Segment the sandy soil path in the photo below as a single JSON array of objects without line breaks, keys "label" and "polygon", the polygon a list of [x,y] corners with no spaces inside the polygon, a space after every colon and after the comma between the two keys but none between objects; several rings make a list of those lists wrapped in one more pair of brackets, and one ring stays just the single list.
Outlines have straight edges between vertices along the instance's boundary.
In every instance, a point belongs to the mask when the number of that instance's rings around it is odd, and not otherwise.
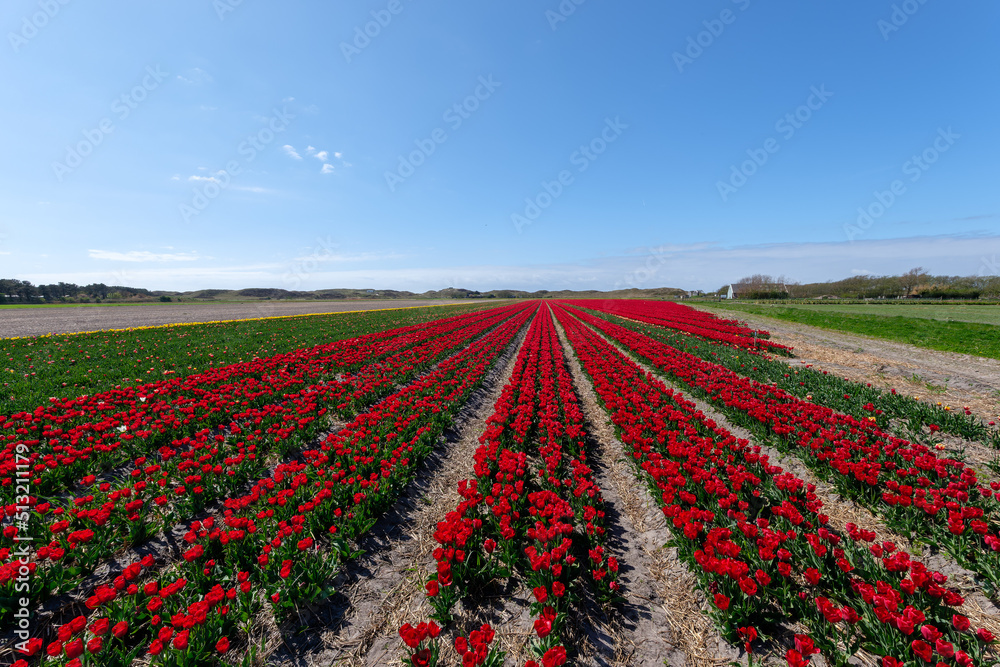
[{"label": "sandy soil path", "polygon": [[454,300],[397,300],[355,301],[296,302],[204,303],[185,302],[167,304],[0,309],[0,338],[27,336],[54,333],[70,333],[168,324],[250,319],[254,318],[440,305],[452,305],[469,302]]}]

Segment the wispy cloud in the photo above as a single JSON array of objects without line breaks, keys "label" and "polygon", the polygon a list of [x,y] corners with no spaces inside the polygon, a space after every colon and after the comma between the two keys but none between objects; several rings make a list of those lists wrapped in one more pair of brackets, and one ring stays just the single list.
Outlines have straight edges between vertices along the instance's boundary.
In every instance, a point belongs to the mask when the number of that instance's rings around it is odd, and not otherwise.
[{"label": "wispy cloud", "polygon": [[[752,273],[783,274],[802,282],[818,282],[850,276],[863,267],[877,274],[900,274],[918,265],[935,274],[975,275],[986,257],[1000,256],[1000,234],[986,235],[945,235],[845,242],[788,243],[727,246],[701,243],[681,244],[670,242],[655,247],[623,251],[616,255],[558,263],[511,266],[471,265],[428,265],[419,256],[379,252],[319,252],[304,250],[307,256],[295,258],[296,262],[316,262],[317,268],[298,289],[345,287],[389,288],[419,292],[451,286],[482,290],[500,288],[523,289],[612,289],[616,286],[632,286],[631,280],[653,266],[649,279],[633,286],[712,290]],[[150,289],[179,289],[267,287],[284,287],[289,262],[228,266],[217,260],[194,263],[193,259],[212,260],[194,253],[112,252],[92,249],[91,258],[130,262],[127,284]],[[82,272],[20,273],[15,277],[39,284],[62,281],[78,283],[107,282],[107,270]]]},{"label": "wispy cloud", "polygon": [[214,79],[210,74],[200,68],[196,67],[185,71],[184,74],[177,75],[176,79],[188,85],[200,85],[213,83]]},{"label": "wispy cloud", "polygon": [[975,220],[996,218],[997,216],[994,214],[982,214],[980,215],[976,215],[952,219],[952,221],[970,221]]},{"label": "wispy cloud", "polygon": [[296,262],[316,262],[320,263],[337,262],[359,262],[372,261],[395,260],[404,258],[406,255],[395,253],[380,253],[374,252],[356,253],[352,254],[348,253],[316,252],[308,255],[292,258]]},{"label": "wispy cloud", "polygon": [[209,257],[201,257],[196,253],[154,253],[147,251],[138,251],[120,252],[91,249],[88,252],[90,259],[107,260],[130,262],[168,262],[195,261],[201,259],[212,259]]},{"label": "wispy cloud", "polygon": [[[327,150],[319,150],[315,147],[311,145],[307,145],[304,152],[323,163],[320,170],[320,174],[334,174],[337,166],[331,162],[331,152]],[[282,148],[287,155],[292,158],[298,160],[302,159],[301,154],[291,145],[284,145]],[[333,152],[332,154],[335,159],[340,161],[340,166],[348,167],[352,165],[343,161],[341,152]]]},{"label": "wispy cloud", "polygon": [[[210,182],[220,184],[223,182],[217,175],[224,173],[221,170],[214,175],[192,175],[187,177],[187,182]],[[239,185],[233,185],[230,180],[230,184],[226,186],[229,190],[259,193],[268,193],[273,191],[259,186]],[[175,175],[170,179],[176,181],[180,180],[179,176]],[[205,168],[199,168],[200,171]]]}]

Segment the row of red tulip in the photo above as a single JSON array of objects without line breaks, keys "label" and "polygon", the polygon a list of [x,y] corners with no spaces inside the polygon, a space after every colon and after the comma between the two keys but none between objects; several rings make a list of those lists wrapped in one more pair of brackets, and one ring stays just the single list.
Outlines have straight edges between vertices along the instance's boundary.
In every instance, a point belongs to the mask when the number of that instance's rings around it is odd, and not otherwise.
[{"label": "row of red tulip", "polygon": [[[369,404],[396,385],[472,339],[494,323],[491,319],[475,322],[368,365],[337,380],[304,388],[277,404],[234,413],[226,435],[203,429],[193,437],[175,440],[151,460],[141,456],[123,482],[104,482],[85,495],[37,505],[29,523],[42,547],[35,552],[35,584],[32,588],[33,603],[71,588],[94,567],[125,547],[133,547],[244,486],[249,479],[265,470],[269,456],[282,456],[314,438],[324,427],[323,417],[330,408],[341,413]],[[19,532],[16,525],[6,528],[0,542],[0,590],[11,588],[21,558],[12,559]]]},{"label": "row of red tulip", "polygon": [[792,365],[764,354],[695,338],[668,328],[629,321],[610,314],[593,311],[597,315],[708,361],[721,365],[736,373],[766,384],[773,384],[796,396],[863,419],[874,417],[877,424],[884,429],[905,425],[911,436],[933,446],[940,444],[941,434],[949,433],[994,449],[1000,448],[1000,435],[995,420],[983,419],[973,414],[968,405],[958,410],[939,401],[925,401],[892,388],[885,392],[869,383],[854,382],[808,364]]},{"label": "row of red tulip", "polygon": [[733,421],[754,429],[796,454],[831,480],[841,492],[883,516],[894,530],[937,544],[961,564],[981,574],[995,589],[1000,586],[1000,483],[981,484],[975,471],[959,460],[939,457],[928,447],[892,436],[878,427],[873,420],[862,420],[801,399],[772,385],[759,383],[625,328],[577,311],[580,317],[672,377],[715,402]]},{"label": "row of red tulip", "polygon": [[888,544],[868,544],[875,534],[849,524],[844,535],[831,528],[812,487],[768,461],[767,457],[705,417],[694,405],[642,371],[624,355],[563,310],[556,313],[639,471],[661,503],[679,550],[713,604],[713,615],[726,637],[752,651],[756,640],[778,633],[788,621],[804,623],[811,635],[800,635],[786,654],[790,666],[805,665],[819,646],[826,657],[840,664],[861,648],[882,657],[885,666],[935,653],[944,664],[978,665],[989,633],[970,634],[968,620],[954,609],[964,602],[959,594],[944,587],[947,579]]},{"label": "row of red tulip", "polygon": [[770,333],[762,330],[753,330],[732,320],[725,320],[708,313],[673,302],[632,300],[588,300],[564,302],[569,305],[585,308],[671,329],[714,342],[754,351],[765,351],[788,355],[792,348],[768,340]]},{"label": "row of red tulip", "polygon": [[202,429],[223,427],[230,423],[232,413],[262,407],[280,400],[286,392],[293,392],[398,353],[414,345],[481,321],[498,321],[505,312],[494,310],[364,336],[265,359],[258,359],[180,378],[64,400],[52,399],[49,405],[0,418],[0,502],[12,503],[16,494],[16,481],[29,481],[33,494],[44,496],[61,491],[86,475],[95,475],[140,456],[145,456],[181,437],[189,437]]},{"label": "row of red tulip", "polygon": [[[587,461],[587,436],[583,428],[583,417],[549,309],[546,305],[532,324],[507,385],[503,388],[474,457],[475,478],[461,481],[458,488],[462,501],[437,527],[435,538],[440,545],[434,552],[438,567],[427,583],[428,598],[439,621],[451,621],[454,604],[497,580],[508,579],[518,570],[534,597],[532,607],[536,640],[533,647],[545,667],[562,664],[567,658],[562,633],[573,598],[579,598],[581,586],[590,586],[599,600],[610,601],[618,591],[616,559],[608,555],[603,497]],[[433,655],[432,646],[421,646],[406,657],[415,664],[422,655]]]},{"label": "row of red tulip", "polygon": [[[159,636],[168,617],[175,630],[184,626],[192,608],[213,607],[211,600],[235,584],[247,597],[236,620],[253,620],[254,589],[266,596],[279,620],[299,602],[321,599],[331,593],[330,582],[341,560],[352,555],[346,540],[368,530],[380,512],[392,503],[437,441],[447,423],[530,316],[530,308],[521,305],[513,317],[460,352],[442,361],[433,371],[394,394],[326,440],[316,449],[302,452],[304,462],[280,463],[273,475],[256,483],[249,494],[228,499],[221,517],[192,523],[184,537],[188,545],[182,559],[171,566],[170,576],[161,575],[158,583],[146,583],[133,594],[114,585],[98,587],[88,603],[99,617],[112,619],[120,614],[132,615],[129,630],[118,643],[111,642],[89,657],[90,665],[114,665],[137,650],[150,654],[155,665],[208,665],[248,629],[225,624],[231,611],[204,614],[208,620],[177,643]],[[64,647],[53,664],[77,664]],[[230,634],[220,637],[218,628],[229,628]]]}]

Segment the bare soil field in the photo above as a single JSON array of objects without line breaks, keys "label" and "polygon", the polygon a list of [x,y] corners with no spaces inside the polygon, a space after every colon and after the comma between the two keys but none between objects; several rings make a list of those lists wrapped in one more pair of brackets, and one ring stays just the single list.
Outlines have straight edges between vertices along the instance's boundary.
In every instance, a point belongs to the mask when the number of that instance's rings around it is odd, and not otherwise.
[{"label": "bare soil field", "polygon": [[794,348],[795,357],[787,360],[790,365],[812,364],[816,367],[857,382],[866,382],[881,388],[891,387],[924,400],[956,407],[968,406],[974,413],[987,420],[996,420],[1000,414],[1000,361],[970,355],[936,351],[870,337],[826,330],[806,325],[785,322],[762,316],[710,308],[702,308],[721,317],[734,317],[771,332],[774,341]]},{"label": "bare soil field", "polygon": [[144,305],[19,308],[0,309],[0,338],[40,335],[55,333],[68,333],[170,324],[249,319],[253,318],[343,312],[465,303],[453,300],[374,300],[364,301],[213,303],[181,303]]}]

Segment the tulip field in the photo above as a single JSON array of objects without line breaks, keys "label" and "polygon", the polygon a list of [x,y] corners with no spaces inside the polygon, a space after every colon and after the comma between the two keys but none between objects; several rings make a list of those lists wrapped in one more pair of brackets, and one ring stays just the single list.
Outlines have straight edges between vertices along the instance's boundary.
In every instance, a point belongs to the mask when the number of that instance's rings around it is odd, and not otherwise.
[{"label": "tulip field", "polygon": [[[626,461],[629,481],[670,533],[665,548],[688,573],[710,631],[741,665],[991,666],[1000,660],[993,636],[1000,623],[1000,482],[991,468],[940,442],[942,436],[978,451],[1000,449],[997,425],[966,410],[954,410],[788,363],[795,351],[771,340],[768,333],[672,302],[546,299],[387,317],[371,313],[302,325],[292,322],[223,323],[221,329],[108,332],[0,341],[3,357],[20,362],[9,402],[0,402],[0,498],[4,508],[0,554],[0,664],[21,666],[280,665],[275,645],[286,634],[324,630],[306,621],[334,605],[355,604],[339,585],[346,570],[367,557],[360,545],[390,511],[407,512],[403,497],[430,473],[426,462],[447,452],[474,396],[491,395],[472,455],[458,459],[461,479],[446,498],[426,498],[438,518],[428,557],[409,566],[418,579],[413,605],[392,629],[392,654],[371,660],[405,665],[646,665],[642,649],[625,656],[591,640],[591,618],[622,619],[636,602],[628,582],[645,577],[647,564],[623,547],[624,523],[602,474],[613,460]],[[613,452],[597,446],[584,401],[591,400],[615,435]],[[486,599],[524,611],[483,623]],[[648,621],[679,642],[661,609]],[[833,507],[849,507],[862,519],[843,521]],[[293,664],[332,664],[304,656]],[[242,333],[219,342],[236,325]]]}]

